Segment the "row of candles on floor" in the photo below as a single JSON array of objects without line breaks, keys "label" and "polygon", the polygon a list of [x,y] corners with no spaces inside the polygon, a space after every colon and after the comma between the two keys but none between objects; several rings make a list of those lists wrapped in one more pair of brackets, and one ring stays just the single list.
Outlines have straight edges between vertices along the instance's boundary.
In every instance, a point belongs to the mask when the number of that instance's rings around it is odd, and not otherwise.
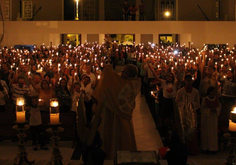
[{"label": "row of candles on floor", "polygon": [[[60,116],[59,109],[59,103],[57,98],[53,98],[51,99],[50,100],[50,124],[59,124],[59,114]],[[25,123],[26,121],[25,106],[25,102],[24,98],[17,98],[16,103],[16,122],[19,123]],[[43,101],[41,100],[43,99],[39,99],[39,102]]]}]

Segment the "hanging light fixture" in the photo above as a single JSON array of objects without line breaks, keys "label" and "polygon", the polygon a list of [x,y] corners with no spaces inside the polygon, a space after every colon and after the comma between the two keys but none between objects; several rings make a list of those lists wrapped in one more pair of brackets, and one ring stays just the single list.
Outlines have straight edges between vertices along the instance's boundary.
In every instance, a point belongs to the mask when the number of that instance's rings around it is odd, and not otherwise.
[{"label": "hanging light fixture", "polygon": [[79,0],[75,0],[75,20],[79,20]]}]

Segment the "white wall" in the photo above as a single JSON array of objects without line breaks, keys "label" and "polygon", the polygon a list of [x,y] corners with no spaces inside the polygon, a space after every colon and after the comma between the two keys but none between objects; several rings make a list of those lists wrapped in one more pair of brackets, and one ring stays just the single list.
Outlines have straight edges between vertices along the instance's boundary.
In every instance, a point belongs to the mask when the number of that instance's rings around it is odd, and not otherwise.
[{"label": "white wall", "polygon": [[[217,44],[229,43],[229,46],[233,46],[236,42],[236,35],[235,31],[236,27],[236,22],[224,22],[188,21],[156,21],[149,21],[141,22],[135,21],[133,22],[113,21],[55,21],[6,21],[5,24],[5,33],[3,41],[0,46],[6,46],[10,47],[19,44],[36,44],[38,45],[44,43],[48,45],[51,41],[56,45],[56,44],[60,43],[60,34],[72,33],[78,34],[82,34],[82,43],[88,38],[86,34],[99,34],[99,44],[103,40],[104,34],[136,34],[136,44],[142,41],[141,34],[153,34],[153,41],[157,41],[156,37],[159,34],[180,34],[180,44],[186,43],[187,44],[190,40],[194,43],[194,47],[202,48],[202,45],[206,43],[210,44],[219,43]],[[0,20],[0,35],[3,32],[2,27],[2,23]]]}]

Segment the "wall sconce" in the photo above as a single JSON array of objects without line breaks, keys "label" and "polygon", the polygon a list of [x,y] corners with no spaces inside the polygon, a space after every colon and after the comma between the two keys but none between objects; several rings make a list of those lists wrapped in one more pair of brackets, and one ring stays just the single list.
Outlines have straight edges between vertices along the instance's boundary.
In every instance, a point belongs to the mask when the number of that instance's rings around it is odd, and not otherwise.
[{"label": "wall sconce", "polygon": [[79,0],[75,0],[75,20],[79,20]]}]

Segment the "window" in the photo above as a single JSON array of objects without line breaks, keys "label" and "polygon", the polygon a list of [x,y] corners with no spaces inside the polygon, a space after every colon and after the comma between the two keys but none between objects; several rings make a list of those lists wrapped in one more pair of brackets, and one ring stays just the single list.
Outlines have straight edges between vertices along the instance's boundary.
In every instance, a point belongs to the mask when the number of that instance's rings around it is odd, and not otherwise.
[{"label": "window", "polygon": [[78,46],[80,43],[81,45],[81,35],[79,34],[62,34],[62,44],[67,44],[73,46],[71,47]]},{"label": "window", "polygon": [[133,45],[134,41],[134,34],[110,34],[109,36],[111,41],[113,41],[111,42],[115,41],[119,44],[128,45]]},{"label": "window", "polygon": [[172,45],[178,43],[179,43],[179,35],[177,34],[160,34],[159,37],[159,44],[166,45]]}]

